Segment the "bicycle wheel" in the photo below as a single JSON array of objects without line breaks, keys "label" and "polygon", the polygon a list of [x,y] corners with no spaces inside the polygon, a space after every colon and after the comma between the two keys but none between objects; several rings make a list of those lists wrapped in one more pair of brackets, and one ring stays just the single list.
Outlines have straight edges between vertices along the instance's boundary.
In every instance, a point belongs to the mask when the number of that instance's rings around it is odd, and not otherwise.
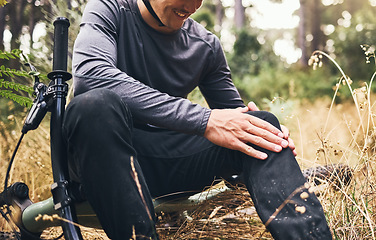
[{"label": "bicycle wheel", "polygon": [[304,177],[309,181],[310,179],[315,185],[319,185],[325,182],[331,184],[335,187],[339,189],[343,186],[347,186],[352,179],[354,174],[352,169],[348,166],[344,164],[327,164],[329,165],[314,167],[306,169],[302,172]]},{"label": "bicycle wheel", "polygon": [[[0,231],[0,239],[3,240],[17,240],[17,238],[16,233],[12,232]],[[18,237],[20,237],[20,233],[17,233]]]},{"label": "bicycle wheel", "polygon": [[22,240],[41,240],[40,236],[39,235],[35,235],[28,233],[17,232],[17,233],[6,231],[0,231],[0,240],[17,240],[21,239]]}]

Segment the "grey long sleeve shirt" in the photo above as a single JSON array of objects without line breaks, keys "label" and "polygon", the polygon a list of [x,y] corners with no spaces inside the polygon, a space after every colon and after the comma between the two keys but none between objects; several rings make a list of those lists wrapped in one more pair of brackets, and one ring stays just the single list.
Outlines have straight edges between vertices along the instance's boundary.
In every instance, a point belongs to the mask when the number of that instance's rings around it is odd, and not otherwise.
[{"label": "grey long sleeve shirt", "polygon": [[90,0],[85,8],[79,34],[75,42],[73,58],[74,91],[76,95],[95,88],[107,88],[117,93],[129,107],[131,111],[136,124],[149,124],[177,131],[200,135],[204,134],[211,110],[190,102],[186,97],[195,87],[199,87],[210,108],[235,108],[244,105],[231,79],[230,71],[218,38],[192,19],[187,19],[182,28],[172,34],[164,34],[156,31],[146,24],[142,18],[137,5],[137,0]]}]

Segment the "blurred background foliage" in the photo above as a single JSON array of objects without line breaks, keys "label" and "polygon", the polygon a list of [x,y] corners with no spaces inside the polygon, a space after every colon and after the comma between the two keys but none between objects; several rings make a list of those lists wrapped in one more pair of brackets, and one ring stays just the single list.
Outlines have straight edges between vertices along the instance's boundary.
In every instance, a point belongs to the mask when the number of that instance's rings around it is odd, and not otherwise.
[{"label": "blurred background foliage", "polygon": [[[311,53],[315,50],[321,50],[326,52],[336,60],[353,81],[353,89],[363,86],[371,77],[375,68],[375,64],[366,64],[364,52],[360,47],[361,44],[376,45],[376,0],[295,0],[299,6],[293,14],[300,19],[295,27],[277,28],[265,28],[255,25],[255,13],[259,12],[257,0],[205,0],[200,10],[192,16],[196,20],[219,37],[223,44],[234,81],[245,102],[252,100],[262,108],[270,108],[266,101],[276,98],[294,102],[313,101],[320,98],[333,96],[335,85],[338,81],[340,76],[337,69],[331,64],[314,71],[307,64]],[[9,0],[5,6],[0,8],[0,46],[0,50],[22,49],[39,71],[46,74],[50,71],[52,63],[52,44],[53,30],[52,21],[58,16],[66,16],[70,21],[70,52],[79,28],[82,12],[87,0]],[[11,109],[21,110],[4,99],[0,99],[0,115],[2,120],[7,119],[7,115],[11,114]],[[289,54],[280,55],[277,50],[277,42],[285,42],[292,43],[291,53],[299,56],[289,60]],[[340,96],[335,101],[345,101],[352,96],[345,88],[339,92]],[[19,62],[15,61],[6,62],[0,59],[0,65],[6,65],[13,68],[20,68]],[[201,96],[195,92],[191,97],[197,101],[202,101]],[[291,0],[268,0],[277,5]],[[275,21],[278,21],[279,11],[275,11]],[[32,85],[31,80],[24,79],[24,83]]]}]

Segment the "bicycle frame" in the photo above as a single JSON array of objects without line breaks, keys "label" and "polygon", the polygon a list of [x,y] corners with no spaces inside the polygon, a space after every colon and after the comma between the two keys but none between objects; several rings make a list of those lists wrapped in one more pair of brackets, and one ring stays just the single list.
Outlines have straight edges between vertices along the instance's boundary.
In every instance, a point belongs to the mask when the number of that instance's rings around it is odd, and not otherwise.
[{"label": "bicycle frame", "polygon": [[[53,198],[51,197],[43,201],[31,204],[25,208],[22,212],[20,221],[27,230],[32,233],[39,233],[48,227],[61,226],[61,218],[49,218],[45,219],[41,216],[54,216],[55,214],[59,214],[59,210],[55,210]],[[219,184],[207,190],[188,197],[187,196],[183,197],[174,197],[171,199],[154,199],[153,204],[156,212],[163,212],[167,213],[172,212],[176,212],[193,209],[199,204],[229,189],[225,184],[221,185]],[[75,203],[76,214],[79,224],[86,227],[96,228],[101,229],[102,227],[95,213],[90,204],[86,201],[79,203]]]}]

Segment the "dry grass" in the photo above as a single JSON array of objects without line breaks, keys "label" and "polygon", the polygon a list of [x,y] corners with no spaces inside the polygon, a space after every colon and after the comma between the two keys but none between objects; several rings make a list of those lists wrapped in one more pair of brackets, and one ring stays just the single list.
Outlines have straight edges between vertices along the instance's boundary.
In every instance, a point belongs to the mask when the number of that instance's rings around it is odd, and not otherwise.
[{"label": "dry grass", "polygon": [[224,192],[219,194],[213,198],[207,200],[192,211],[180,212],[166,214],[162,212],[158,214],[158,218],[157,231],[162,239],[273,239],[269,233],[264,233],[265,227],[260,220],[256,213],[249,195],[244,186],[236,186],[233,190]]},{"label": "dry grass", "polygon": [[[330,101],[317,101],[314,105],[305,107],[305,109],[301,109],[299,114],[296,114],[295,121],[299,127],[298,131],[292,133],[293,138],[296,140],[296,146],[300,149],[298,160],[303,168],[334,163],[341,163],[349,165],[354,171],[354,178],[349,186],[343,186],[336,188],[327,184],[320,188],[319,198],[324,208],[330,228],[337,239],[375,239],[374,229],[375,227],[375,193],[374,189],[375,185],[375,156],[374,127],[371,120],[369,123],[371,127],[367,131],[363,131],[361,125],[363,121],[364,126],[367,125],[369,113],[367,106],[360,110],[362,117],[358,117],[354,104],[347,103],[336,105],[330,110]],[[326,125],[326,118],[330,114],[330,120]],[[371,118],[375,117],[372,113]],[[374,112],[373,108],[370,112]]]}]

